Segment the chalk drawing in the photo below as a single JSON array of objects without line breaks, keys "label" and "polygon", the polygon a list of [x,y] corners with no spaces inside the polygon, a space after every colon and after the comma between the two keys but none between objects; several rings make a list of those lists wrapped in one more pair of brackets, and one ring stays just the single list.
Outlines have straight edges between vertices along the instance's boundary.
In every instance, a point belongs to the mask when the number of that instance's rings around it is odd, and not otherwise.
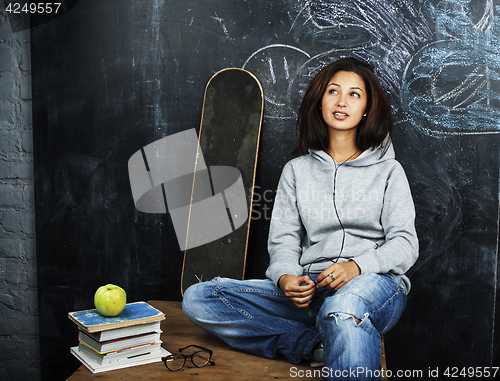
[{"label": "chalk drawing", "polygon": [[296,119],[296,111],[294,107],[290,105],[288,92],[283,90],[288,88],[290,80],[296,76],[300,67],[310,58],[310,55],[304,51],[296,47],[282,44],[274,44],[258,49],[247,59],[242,68],[248,70],[258,77],[263,86],[264,98],[266,102],[264,117],[272,119]]},{"label": "chalk drawing", "polygon": [[243,66],[255,74],[263,85],[266,103],[265,118],[294,119],[306,86],[320,68],[343,56],[354,56],[371,63],[389,95],[396,122],[407,120],[426,135],[443,136],[453,134],[495,134],[500,132],[500,47],[494,1],[430,0],[419,5],[410,0],[390,1],[370,0],[361,2],[355,1],[308,0],[298,2],[290,1],[285,6],[290,19],[289,33],[297,45],[273,44],[259,49],[248,58]]},{"label": "chalk drawing", "polygon": [[[289,1],[284,7],[290,18],[290,27],[288,34],[294,38],[296,46],[281,44],[268,45],[254,52],[244,63],[243,68],[253,72],[262,83],[266,101],[265,118],[295,119],[297,110],[308,82],[319,69],[342,56],[355,56],[373,64],[377,74],[385,87],[395,100],[399,100],[401,77],[407,61],[418,46],[430,40],[431,33],[424,18],[415,7],[412,1],[406,0],[396,2],[375,0],[361,2],[355,1],[338,1],[311,0],[299,2]],[[403,12],[415,15],[413,18],[400,17]],[[393,102],[396,111],[399,107],[399,102]]]},{"label": "chalk drawing", "polygon": [[402,103],[406,114],[413,125],[426,134],[437,137],[455,135],[500,134],[500,43],[498,29],[494,27],[498,18],[494,13],[494,0],[486,0],[480,4],[461,1],[443,1],[436,4],[426,3],[436,30],[436,36],[442,40],[427,44],[411,57],[407,65],[403,77]]},{"label": "chalk drawing", "polygon": [[[362,2],[351,0],[311,0],[294,5],[288,10],[293,20],[290,32],[299,43],[308,43],[311,47],[307,49],[313,57],[310,61],[309,67],[317,67],[328,63],[343,56],[354,56],[372,64],[384,87],[390,95],[395,112],[399,109],[399,96],[401,88],[401,77],[408,60],[419,47],[431,41],[432,34],[424,15],[414,1],[407,0],[393,1],[367,0]],[[308,75],[305,70],[304,75]]]},{"label": "chalk drawing", "polygon": [[234,38],[231,38],[229,34],[228,30],[224,22],[224,19],[221,18],[216,16],[212,16],[212,20],[213,19],[218,22],[219,22],[223,30],[224,34],[229,41],[234,42]]}]

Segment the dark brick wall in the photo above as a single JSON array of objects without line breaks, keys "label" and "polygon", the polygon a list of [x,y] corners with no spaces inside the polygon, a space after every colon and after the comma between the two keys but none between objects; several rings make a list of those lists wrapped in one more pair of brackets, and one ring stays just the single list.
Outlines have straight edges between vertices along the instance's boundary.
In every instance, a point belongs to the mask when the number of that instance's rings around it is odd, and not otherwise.
[{"label": "dark brick wall", "polygon": [[0,4],[0,380],[9,381],[40,380],[38,327],[35,234],[33,152],[31,101],[30,34],[28,30],[13,33],[3,0]]}]

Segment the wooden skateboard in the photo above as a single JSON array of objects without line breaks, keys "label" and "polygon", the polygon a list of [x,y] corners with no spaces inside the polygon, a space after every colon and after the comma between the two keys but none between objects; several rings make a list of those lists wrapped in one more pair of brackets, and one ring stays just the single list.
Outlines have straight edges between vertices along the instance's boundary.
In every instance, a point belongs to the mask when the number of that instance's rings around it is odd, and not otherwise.
[{"label": "wooden skateboard", "polygon": [[[206,86],[200,127],[198,136],[200,152],[196,160],[192,194],[196,194],[196,189],[209,179],[213,196],[219,193],[224,195],[224,201],[232,228],[229,234],[202,245],[190,248],[190,242],[196,239],[192,227],[198,223],[193,220],[195,200],[191,199],[191,209],[189,214],[181,282],[181,294],[191,285],[200,281],[210,280],[217,276],[239,279],[244,279],[251,215],[254,183],[263,113],[264,98],[261,85],[254,75],[243,69],[231,68],[219,71],[211,78]],[[231,185],[234,180],[242,181],[241,195],[244,192],[237,205],[231,203],[229,192],[221,189]],[[223,185],[218,188],[215,183],[218,167],[223,173]],[[218,223],[215,218],[211,224],[209,218],[204,221],[207,230],[215,227]],[[201,175],[200,168],[196,169],[196,163],[204,170],[206,162],[209,176]],[[244,218],[246,213],[247,219],[236,224],[234,218]]]}]

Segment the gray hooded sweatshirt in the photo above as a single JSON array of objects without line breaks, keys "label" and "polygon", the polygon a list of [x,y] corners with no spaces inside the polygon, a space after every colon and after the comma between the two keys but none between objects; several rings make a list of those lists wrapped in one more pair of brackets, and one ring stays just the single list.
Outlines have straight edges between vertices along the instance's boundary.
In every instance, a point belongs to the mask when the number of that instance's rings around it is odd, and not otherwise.
[{"label": "gray hooded sweatshirt", "polygon": [[404,274],[416,262],[418,255],[418,241],[415,229],[415,210],[408,182],[402,166],[396,161],[392,142],[382,158],[380,149],[372,149],[365,151],[355,159],[338,164],[324,151],[309,150],[309,154],[292,159],[284,166],[279,183],[272,214],[268,243],[270,263],[265,275],[277,284],[280,277],[286,274],[300,276],[305,273],[320,273],[336,261],[340,263],[352,260],[356,262],[362,273],[391,273],[401,275],[409,292],[410,282]]}]

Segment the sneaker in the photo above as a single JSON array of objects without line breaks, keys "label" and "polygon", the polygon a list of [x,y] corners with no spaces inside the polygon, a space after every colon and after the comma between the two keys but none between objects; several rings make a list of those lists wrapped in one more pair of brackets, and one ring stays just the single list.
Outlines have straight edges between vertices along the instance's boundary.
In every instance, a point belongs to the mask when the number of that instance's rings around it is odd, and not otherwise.
[{"label": "sneaker", "polygon": [[319,367],[324,365],[324,351],[323,344],[320,342],[318,346],[313,352],[314,362],[312,362],[309,364],[313,367]]}]

